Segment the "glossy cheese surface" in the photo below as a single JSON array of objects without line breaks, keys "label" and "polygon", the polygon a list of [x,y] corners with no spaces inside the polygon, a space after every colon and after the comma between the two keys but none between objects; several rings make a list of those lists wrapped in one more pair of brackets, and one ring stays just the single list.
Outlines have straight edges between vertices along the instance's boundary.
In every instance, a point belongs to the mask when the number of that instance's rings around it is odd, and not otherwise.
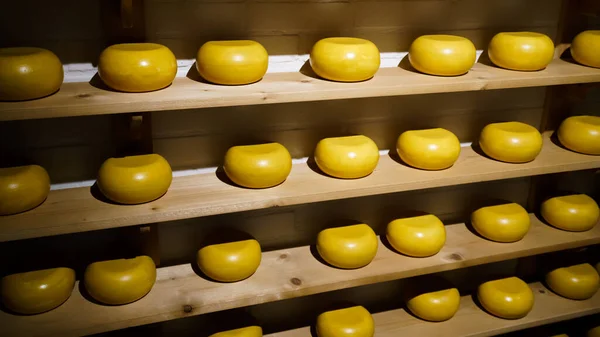
[{"label": "glossy cheese surface", "polygon": [[472,225],[477,232],[484,237],[490,240],[500,242],[514,242],[522,239],[527,233],[530,227],[530,217],[526,210],[521,206],[515,203],[483,207],[472,213],[471,218]]},{"label": "glossy cheese surface", "polygon": [[442,76],[453,76],[462,75],[468,72],[474,64],[476,60],[476,49],[473,43],[468,39],[460,36],[448,35],[425,35],[419,37],[411,44],[408,55],[411,65],[417,70],[426,74]]},{"label": "glossy cheese surface", "polygon": [[568,267],[558,268],[546,274],[545,280],[550,289],[559,295],[570,299],[579,300],[584,300],[590,298],[598,291],[600,284],[600,277],[597,271],[592,265],[586,263]]},{"label": "glossy cheese surface", "polygon": [[378,49],[375,44],[370,41],[363,39],[347,37],[333,37],[320,40],[313,46],[310,55],[310,64],[315,73],[321,77],[329,80],[343,82],[352,82],[363,81],[372,78],[380,67],[380,54]]},{"label": "glossy cheese surface", "polygon": [[402,160],[409,165],[420,169],[431,170],[439,170],[451,167],[456,161],[460,154],[460,143],[457,137],[451,132],[445,129],[439,128],[431,129],[407,131],[401,134],[397,141],[396,149],[399,155]]},{"label": "glossy cheese surface", "polygon": [[84,280],[85,287],[90,296],[102,303],[112,305],[120,305],[130,303],[138,300],[147,294],[151,289],[156,279],[156,268],[152,259],[147,256],[141,256],[131,259],[122,259],[105,261],[92,263],[85,269]]},{"label": "glossy cheese surface", "polygon": [[64,75],[62,63],[56,55],[50,51],[42,48],[26,47],[12,47],[10,48],[0,48],[0,101],[20,101],[41,98],[57,92],[62,84]]},{"label": "glossy cheese surface", "polygon": [[554,54],[554,46],[553,42],[547,35],[534,32],[505,32],[497,34],[493,37],[488,47],[488,54],[491,61],[496,65],[503,68],[520,71],[536,71],[544,69],[552,61]]},{"label": "glossy cheese surface", "polygon": [[479,141],[479,145],[486,155],[494,159],[505,162],[514,163],[522,163],[534,160],[541,151],[542,147],[542,137],[539,131],[534,127],[524,123],[518,122],[503,122],[489,124],[482,130]]},{"label": "glossy cheese surface", "polygon": [[370,313],[363,306],[357,306],[348,308],[324,312],[317,317],[316,329],[318,337],[373,337],[375,332],[374,321]]},{"label": "glossy cheese surface", "polygon": [[445,243],[446,239],[446,233],[444,224],[435,215],[424,215],[421,216],[397,219],[391,222],[387,225],[386,234],[387,240],[394,249],[403,254],[416,257],[424,257],[433,255],[438,253]]},{"label": "glossy cheese surface", "polygon": [[353,225],[335,228],[325,229],[318,234],[316,247],[320,255],[325,261],[331,265],[339,268],[350,269],[363,267],[370,263],[376,255],[378,246],[378,240],[374,231],[366,224]]},{"label": "glossy cheese surface", "polygon": [[591,155],[600,155],[600,117],[596,116],[575,116],[565,119],[561,124],[557,133],[560,143],[567,148],[573,151]]},{"label": "glossy cheese surface", "polygon": [[260,43],[250,40],[230,40],[228,41],[210,41],[201,46],[197,54],[196,61],[196,67],[200,75],[208,81],[216,84],[229,85],[240,85],[253,83],[259,81],[266,73],[268,66],[268,54],[266,50]]},{"label": "glossy cheese surface", "polygon": [[250,277],[256,270],[259,266],[261,261],[261,247],[257,240],[248,240],[233,242],[210,245],[200,249],[197,254],[197,264],[202,272],[212,279],[222,282],[236,282]]},{"label": "glossy cheese surface", "polygon": [[172,51],[163,45],[152,43],[126,43],[109,46],[101,53],[98,64],[98,73],[100,77],[107,86],[115,90],[126,92],[145,92],[157,90],[164,88],[170,85],[176,76],[177,70],[177,61]]},{"label": "glossy cheese surface", "polygon": [[443,290],[421,294],[412,298],[407,301],[407,307],[413,314],[422,319],[436,322],[448,320],[454,316],[459,309],[460,301],[460,294],[456,288],[452,288]]},{"label": "glossy cheese surface", "polygon": [[600,68],[600,30],[588,30],[580,33],[576,36],[572,42],[570,49],[572,57],[579,63],[591,67]]},{"label": "glossy cheese surface", "polygon": [[107,159],[102,165],[98,174],[97,184],[101,192],[109,199],[115,202],[125,204],[138,204],[148,202],[157,199],[166,193],[172,181],[172,172],[169,163],[161,156],[157,154],[150,154],[148,155],[142,155]]},{"label": "glossy cheese surface", "polygon": [[228,177],[236,184],[244,187],[253,188],[266,188],[278,185],[285,181],[292,169],[292,163],[291,156],[287,149],[282,145],[278,143],[270,143],[266,144],[239,146],[234,146],[226,152],[223,168]]},{"label": "glossy cheese surface", "polygon": [[14,312],[22,314],[37,314],[51,310],[63,304],[70,296],[74,287],[75,281],[75,271],[69,268],[55,268],[9,275],[2,278],[1,283],[1,292],[2,301],[5,307]]},{"label": "glossy cheese surface", "polygon": [[329,138],[322,139],[317,145],[314,156],[315,161],[319,168],[325,173],[333,177],[350,179],[355,178],[360,178],[371,174],[376,167],[379,160],[379,151],[374,141],[367,137],[362,135],[353,136]]},{"label": "glossy cheese surface", "polygon": [[50,190],[50,179],[45,169],[37,165],[24,166],[5,168],[0,168],[0,215],[9,215],[27,211],[36,207],[42,203],[47,197]]},{"label": "glossy cheese surface", "polygon": [[263,335],[262,328],[259,326],[252,326],[231,330],[221,332],[210,335],[209,337],[262,337]]},{"label": "glossy cheese surface", "polygon": [[498,317],[508,319],[516,319],[524,317],[531,311],[534,303],[534,298],[531,288],[523,281],[516,277],[510,277],[508,278],[485,282],[478,287],[477,296],[479,301],[486,311]]},{"label": "glossy cheese surface", "polygon": [[591,229],[598,223],[600,216],[600,209],[594,199],[584,194],[579,194],[575,195],[571,195],[555,197],[549,199],[543,202],[541,206],[541,213],[544,219],[551,225],[558,228],[570,231],[586,231]]}]

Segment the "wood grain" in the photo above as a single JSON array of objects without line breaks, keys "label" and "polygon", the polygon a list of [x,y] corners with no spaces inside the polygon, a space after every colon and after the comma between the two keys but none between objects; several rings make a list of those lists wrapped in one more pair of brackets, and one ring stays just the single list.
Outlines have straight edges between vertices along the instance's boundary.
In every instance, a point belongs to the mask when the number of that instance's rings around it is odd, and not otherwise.
[{"label": "wood grain", "polygon": [[177,78],[170,87],[163,90],[147,93],[123,93],[111,91],[96,87],[88,83],[65,83],[57,94],[42,99],[23,102],[0,102],[0,121],[73,116],[79,116],[214,107],[248,105],[370,97],[484,90],[595,82],[600,81],[600,70],[575,64],[562,60],[554,60],[546,69],[538,72],[517,72],[477,63],[467,75],[455,77],[440,77],[425,75],[401,67],[380,69],[374,78],[368,81],[357,83],[337,83],[316,78],[311,74],[307,75],[300,73],[279,73],[267,74],[264,79],[257,83],[245,86],[221,86],[204,83],[188,78]]},{"label": "wood grain", "polygon": [[447,243],[438,255],[427,258],[412,258],[395,253],[380,243],[378,252],[374,260],[366,267],[353,270],[340,270],[326,265],[315,259],[309,246],[278,250],[263,253],[261,265],[255,274],[246,280],[236,283],[217,283],[199,277],[189,264],[158,269],[157,281],[151,292],[138,302],[122,306],[104,306],[90,302],[82,296],[77,285],[72,296],[65,304],[54,310],[43,314],[31,316],[16,316],[0,311],[0,336],[78,336],[212,312],[358,286],[487,263],[600,243],[600,225],[589,231],[580,233],[566,232],[547,226],[531,215],[532,225],[530,231],[523,240],[510,244],[497,243],[486,240],[474,234],[463,224],[447,225]]},{"label": "wood grain", "polygon": [[[476,337],[494,336],[500,334],[589,315],[600,312],[600,292],[596,293],[592,298],[584,301],[576,301],[563,298],[553,293],[538,282],[530,284],[534,294],[535,303],[533,309],[525,318],[514,320],[505,320],[488,314],[475,304],[471,296],[462,296],[459,310],[453,318],[445,322],[435,323],[423,321],[400,309],[377,313],[373,315],[375,322],[375,336],[380,337],[414,336],[429,337],[437,336]],[[269,337],[302,337],[311,336],[310,327],[265,335]]]},{"label": "wood grain", "polygon": [[570,171],[600,168],[600,157],[575,153],[562,148],[552,142],[546,132],[542,152],[534,161],[524,164],[512,164],[499,162],[480,155],[471,148],[463,148],[460,157],[452,168],[440,171],[426,171],[414,169],[399,163],[387,155],[382,157],[374,173],[362,179],[350,180],[335,179],[314,171],[306,164],[295,164],[287,180],[279,186],[262,190],[243,189],[224,182],[214,172],[176,178],[167,193],[156,201],[140,205],[118,205],[102,201],[93,196],[90,187],[51,191],[46,201],[36,209],[16,215],[0,217],[0,242],[14,240],[142,224],[267,208],[421,189]]}]

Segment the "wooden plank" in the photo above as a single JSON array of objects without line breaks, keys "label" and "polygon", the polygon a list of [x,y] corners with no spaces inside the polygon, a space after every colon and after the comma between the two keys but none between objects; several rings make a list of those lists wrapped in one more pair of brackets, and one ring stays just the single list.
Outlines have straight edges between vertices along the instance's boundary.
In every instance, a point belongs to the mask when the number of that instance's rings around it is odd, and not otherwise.
[{"label": "wooden plank", "polygon": [[294,165],[291,174],[283,184],[270,189],[258,190],[240,188],[223,182],[220,174],[208,173],[175,178],[168,192],[156,201],[140,205],[119,205],[108,203],[94,197],[93,188],[88,187],[51,191],[47,200],[36,209],[16,215],[0,217],[0,242],[14,240],[150,223],[267,208],[421,189],[570,171],[600,168],[600,157],[580,154],[565,149],[553,143],[549,138],[550,133],[546,133],[542,152],[533,162],[522,164],[512,164],[499,162],[480,155],[470,147],[464,148],[458,160],[452,168],[440,171],[429,171],[419,170],[400,164],[387,155],[382,156],[376,170],[369,177],[353,180],[335,179],[316,172],[304,163]]},{"label": "wooden plank", "polygon": [[440,77],[424,75],[401,67],[389,68],[382,68],[372,80],[358,83],[339,83],[315,78],[313,74],[306,75],[300,72],[267,74],[263,80],[255,84],[244,86],[221,86],[204,83],[188,78],[177,78],[170,87],[163,90],[147,93],[125,93],[115,92],[95,87],[88,83],[65,83],[57,94],[42,99],[23,102],[0,102],[0,121],[71,116],[79,116],[214,107],[341,99],[434,93],[484,90],[595,82],[600,81],[600,70],[575,64],[562,60],[554,60],[547,69],[537,72],[517,72],[477,63],[467,75],[455,77]]},{"label": "wooden plank", "polygon": [[[433,323],[420,320],[402,309],[393,310],[374,314],[375,326],[375,336],[379,337],[416,336],[426,337],[433,336],[479,337],[492,336],[504,333],[562,321],[593,314],[600,312],[600,292],[596,293],[591,299],[580,301],[569,300],[553,293],[537,281],[536,283],[529,284],[534,293],[535,303],[531,312],[524,318],[513,320],[508,320],[495,317],[482,310],[473,300],[472,296],[462,296],[459,310],[453,318],[445,322]],[[302,337],[311,336],[310,327],[265,335],[269,337]]]},{"label": "wooden plank", "polygon": [[122,306],[105,306],[93,303],[83,298],[77,285],[72,296],[65,304],[54,310],[43,314],[30,316],[16,316],[0,311],[0,336],[79,336],[235,308],[380,282],[454,269],[554,251],[579,247],[600,243],[600,226],[583,233],[565,232],[543,224],[532,214],[532,228],[523,240],[510,244],[497,243],[486,240],[474,234],[463,224],[447,225],[447,243],[440,253],[430,258],[411,258],[393,252],[380,243],[378,252],[373,262],[364,268],[352,270],[343,270],[327,266],[316,259],[308,246],[278,250],[263,253],[261,265],[255,274],[246,280],[235,283],[218,283],[199,277],[189,264],[158,269],[157,283],[149,294],[137,302]]}]

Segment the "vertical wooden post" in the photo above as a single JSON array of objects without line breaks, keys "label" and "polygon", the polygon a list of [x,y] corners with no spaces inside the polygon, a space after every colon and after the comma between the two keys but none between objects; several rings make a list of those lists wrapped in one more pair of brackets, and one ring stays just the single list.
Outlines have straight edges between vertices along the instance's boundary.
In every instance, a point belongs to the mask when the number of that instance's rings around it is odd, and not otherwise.
[{"label": "vertical wooden post", "polygon": [[[100,6],[106,46],[118,43],[124,43],[145,42],[144,0],[102,0]],[[152,134],[151,113],[118,114],[113,116],[113,136],[116,156],[127,156],[153,153]],[[154,261],[156,265],[160,264],[159,234],[157,224],[150,224],[142,226],[134,227],[129,233],[138,253],[150,256]]]},{"label": "vertical wooden post", "polygon": [[104,0],[100,2],[101,8],[101,14],[106,43],[108,45],[119,43],[124,43],[141,42],[145,41],[144,0]]},{"label": "vertical wooden post", "polygon": [[152,134],[151,113],[147,112],[143,113],[123,114],[113,115],[113,133],[115,141],[116,151],[116,156],[121,156],[147,154],[153,152]]},{"label": "vertical wooden post", "polygon": [[[113,115],[113,133],[116,151],[116,156],[122,156],[139,155],[153,153],[151,113],[140,113]],[[133,241],[137,243],[137,251],[152,258],[157,266],[160,264],[160,256],[158,224],[150,224],[134,228],[132,234],[134,236]]]}]

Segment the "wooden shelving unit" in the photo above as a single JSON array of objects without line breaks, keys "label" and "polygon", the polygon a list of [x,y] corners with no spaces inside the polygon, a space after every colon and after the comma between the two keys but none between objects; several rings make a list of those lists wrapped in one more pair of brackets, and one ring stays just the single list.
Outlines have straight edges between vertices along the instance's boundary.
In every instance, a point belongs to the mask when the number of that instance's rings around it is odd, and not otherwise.
[{"label": "wooden shelving unit", "polygon": [[[118,205],[105,200],[93,186],[53,190],[41,206],[20,214],[0,217],[0,248],[25,252],[23,267],[48,260],[61,266],[78,268],[61,260],[76,249],[53,252],[43,237],[103,230],[97,234],[64,236],[55,241],[81,240],[72,247],[85,247],[92,240],[107,240],[110,256],[149,255],[159,264],[156,283],[144,298],[123,306],[106,306],[91,300],[79,280],[66,303],[46,313],[27,316],[0,310],[0,336],[81,336],[156,323],[177,325],[181,318],[228,310],[252,312],[260,324],[279,327],[279,320],[292,303],[314,303],[339,293],[371,295],[366,289],[396,285],[388,281],[479,266],[484,277],[494,273],[483,265],[501,261],[511,275],[537,277],[536,255],[554,252],[598,262],[586,247],[600,244],[600,224],[588,232],[566,232],[550,226],[534,215],[542,199],[566,189],[599,197],[589,180],[599,180],[600,157],[571,152],[559,145],[552,132],[567,115],[597,114],[598,100],[590,103],[596,110],[590,113],[585,101],[594,83],[600,83],[600,70],[574,63],[565,52],[575,33],[597,26],[597,0],[333,1],[189,1],[100,0],[78,3],[40,2],[35,5],[12,2],[8,11],[0,11],[0,22],[16,27],[6,32],[8,43],[56,49],[68,72],[92,70],[105,44],[145,41],[163,43],[173,50],[179,60],[191,60],[203,39],[254,38],[265,45],[274,62],[298,62],[319,38],[342,32],[372,39],[384,53],[400,58],[417,35],[434,33],[453,34],[469,37],[481,51],[495,33],[509,29],[538,31],[550,35],[556,44],[555,59],[541,72],[516,72],[492,66],[484,54],[467,75],[454,77],[427,76],[414,71],[405,57],[397,66],[381,68],[373,79],[358,83],[338,83],[317,78],[307,64],[298,72],[270,72],[259,82],[244,86],[221,86],[203,82],[193,69],[164,90],[138,94],[115,92],[104,86],[98,76],[87,82],[64,83],[58,93],[41,99],[22,102],[0,102],[0,121],[8,132],[2,137],[0,164],[38,163],[55,173],[68,166],[61,182],[88,181],[106,156],[156,152],[176,162],[176,169],[194,169],[219,163],[227,146],[261,141],[280,141],[297,157],[310,157],[318,138],[362,133],[377,136],[376,144],[391,144],[400,130],[440,127],[455,131],[463,143],[475,139],[483,124],[515,119],[538,127],[545,137],[542,152],[532,163],[510,164],[490,159],[474,146],[463,147],[458,162],[446,171],[425,171],[409,167],[392,154],[383,154],[374,173],[362,179],[342,180],[323,175],[312,162],[297,161],[285,183],[262,191],[234,186],[220,170],[176,177],[164,197],[143,205]],[[363,221],[381,229],[385,218],[399,210],[427,211],[454,222],[466,221],[464,199],[483,201],[497,196],[523,204],[531,214],[531,229],[523,240],[509,244],[487,241],[463,223],[447,224],[447,241],[441,252],[429,258],[412,258],[398,254],[381,241],[374,261],[364,268],[344,271],[324,264],[308,243],[333,220]],[[587,301],[574,301],[559,297],[539,283],[530,283],[536,297],[533,311],[523,319],[503,320],[484,312],[469,295],[462,297],[459,314],[443,323],[424,322],[401,309],[373,313],[377,337],[418,336],[490,336],[600,312],[600,292]],[[263,252],[261,265],[252,277],[236,283],[216,283],[199,274],[189,259],[209,230],[241,218],[241,226],[231,226],[255,236],[268,251]],[[305,337],[311,334],[309,327],[290,330],[290,325],[269,337]],[[45,21],[49,12],[74,11],[61,16],[61,27]],[[422,192],[409,206],[399,205],[424,189],[454,186],[438,193]],[[370,98],[427,94],[420,99]],[[515,178],[515,182],[457,186]],[[215,215],[207,221],[167,222]],[[144,226],[123,232],[109,229],[139,225]],[[232,129],[222,132],[236,116],[242,116]],[[389,193],[409,192],[381,203]],[[88,263],[88,251],[72,264]],[[200,115],[190,109],[218,108]],[[266,245],[257,234],[268,232]],[[268,112],[262,104],[295,103],[274,105]],[[126,5],[126,18],[121,18],[121,5]],[[340,200],[315,206],[307,204]],[[510,89],[484,93],[476,91]]]},{"label": "wooden shelving unit", "polygon": [[[374,314],[376,336],[380,337],[411,336],[439,336],[442,331],[444,336],[469,337],[479,337],[492,336],[505,333],[593,314],[600,312],[600,293],[585,301],[575,301],[563,298],[551,292],[540,283],[529,284],[534,293],[535,302],[533,310],[524,318],[515,320],[507,320],[495,317],[483,311],[473,300],[472,296],[462,296],[458,313],[448,321],[437,323],[433,323],[422,321],[401,309],[378,313]],[[302,337],[311,336],[310,327],[265,335],[269,337]]]},{"label": "wooden shelving unit", "polygon": [[[396,253],[380,242],[377,256],[367,267],[351,270],[343,270],[331,267],[317,260],[308,246],[264,252],[260,267],[254,275],[243,281],[235,283],[217,283],[198,276],[190,264],[159,268],[156,284],[148,295],[139,301],[123,306],[106,306],[91,302],[82,295],[78,284],[70,299],[61,307],[43,314],[31,316],[16,316],[0,312],[0,324],[3,328],[0,334],[9,336],[21,334],[40,336],[79,336],[241,307],[392,280],[562,250],[587,246],[600,243],[600,226],[583,233],[567,232],[553,228],[543,223],[531,214],[531,230],[523,240],[511,244],[497,243],[486,240],[471,232],[464,223],[447,225],[447,242],[439,254],[428,258],[412,258]],[[552,312],[560,317],[600,309],[600,295],[596,295],[591,307],[587,301],[580,306],[568,304],[569,310]],[[533,315],[524,321],[533,323],[552,317]],[[394,327],[398,330],[404,326],[402,317]],[[464,301],[463,310],[472,311],[468,301]],[[516,329],[519,325],[507,325]],[[556,296],[547,297],[557,301]]]},{"label": "wooden shelving unit", "polygon": [[28,212],[2,218],[0,229],[0,242],[14,240],[111,228],[243,211],[332,200],[462,184],[588,169],[600,168],[600,157],[574,153],[555,144],[550,138],[551,133],[545,133],[543,151],[533,162],[522,164],[503,163],[485,157],[469,147],[463,148],[459,159],[452,168],[440,171],[425,171],[412,168],[398,162],[388,155],[382,156],[375,172],[364,179],[350,180],[335,179],[317,172],[306,164],[295,164],[287,180],[279,186],[264,190],[245,189],[223,182],[216,173],[194,175],[176,178],[165,196],[153,202],[132,206],[116,205],[96,198],[89,187],[53,191],[41,206]]},{"label": "wooden shelving unit", "polygon": [[245,86],[222,86],[205,83],[189,78],[177,78],[170,87],[156,92],[136,94],[117,92],[87,83],[65,83],[57,94],[42,99],[24,102],[0,102],[0,121],[34,119],[73,116],[82,116],[185,109],[312,101],[453,92],[560,85],[595,82],[600,81],[600,69],[582,66],[569,61],[556,59],[546,69],[539,72],[516,72],[481,63],[477,63],[467,75],[455,77],[439,77],[426,75],[400,67],[380,69],[374,78],[368,81],[359,83],[341,83],[323,80],[311,74],[307,75],[300,72],[267,74],[264,79],[257,83]]}]

